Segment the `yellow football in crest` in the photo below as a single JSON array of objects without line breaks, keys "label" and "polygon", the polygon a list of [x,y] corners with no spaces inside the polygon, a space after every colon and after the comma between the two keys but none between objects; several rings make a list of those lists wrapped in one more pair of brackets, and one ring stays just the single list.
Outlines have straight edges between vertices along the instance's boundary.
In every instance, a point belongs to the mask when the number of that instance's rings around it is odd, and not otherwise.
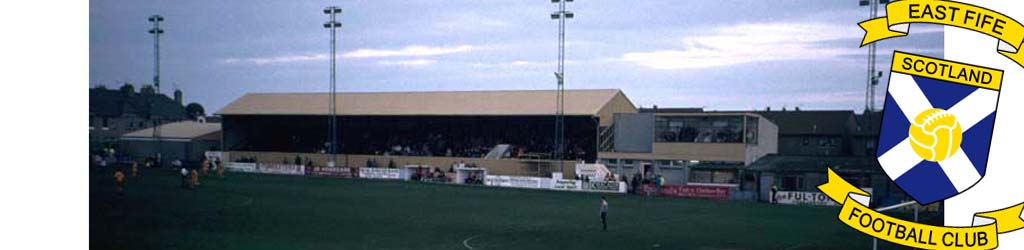
[{"label": "yellow football in crest", "polygon": [[918,114],[912,122],[908,132],[912,148],[922,159],[935,162],[939,162],[947,159],[958,151],[962,138],[962,128],[954,115],[942,109],[935,108],[924,111]]}]

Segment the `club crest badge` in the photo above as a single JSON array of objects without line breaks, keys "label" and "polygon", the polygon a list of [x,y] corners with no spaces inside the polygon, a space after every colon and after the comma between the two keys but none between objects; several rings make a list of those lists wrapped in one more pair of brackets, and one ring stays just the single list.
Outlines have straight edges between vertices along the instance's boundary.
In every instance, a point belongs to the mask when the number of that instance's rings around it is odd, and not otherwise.
[{"label": "club crest badge", "polygon": [[[990,148],[1004,71],[988,67],[895,51],[890,72],[876,154],[878,162],[888,177],[912,199],[922,205],[939,202],[967,191],[984,178],[988,165]],[[909,247],[923,249],[992,249],[998,247],[998,235],[1024,228],[1024,203],[992,211],[974,214],[974,224],[969,227],[951,227],[922,224],[893,217],[880,212],[891,208],[869,208],[871,195],[846,181],[830,168],[827,182],[817,187],[830,199],[842,205],[837,219],[851,228],[873,237]],[[887,16],[864,21],[859,24],[866,32],[861,46],[885,39],[908,35],[910,23],[928,23],[957,27],[981,33],[999,40],[995,51],[1024,68],[1024,53],[1020,53],[1024,40],[1024,25],[1008,16],[982,7],[953,1],[921,0],[903,0],[889,3],[885,6]]]},{"label": "club crest badge", "polygon": [[885,101],[877,155],[879,163],[887,175],[910,196],[923,205],[948,198],[967,190],[984,176],[996,112],[1002,71],[998,70],[909,54],[897,51],[894,55],[893,65]]}]

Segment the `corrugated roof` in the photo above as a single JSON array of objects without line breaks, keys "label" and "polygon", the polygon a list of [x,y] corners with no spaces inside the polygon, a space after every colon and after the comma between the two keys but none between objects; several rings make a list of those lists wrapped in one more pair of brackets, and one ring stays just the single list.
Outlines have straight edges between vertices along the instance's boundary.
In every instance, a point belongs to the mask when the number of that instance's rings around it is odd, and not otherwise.
[{"label": "corrugated roof", "polygon": [[667,108],[651,107],[653,108],[642,108],[638,111],[641,113],[701,113],[705,112],[703,108],[699,107],[695,107]]},{"label": "corrugated roof", "polygon": [[[221,123],[202,123],[194,121],[180,121],[182,122],[177,122],[160,125],[160,139],[193,139],[221,131]],[[129,139],[136,138],[153,138],[153,128],[148,128],[127,133],[121,136],[124,138]]]},{"label": "corrugated roof", "polygon": [[[342,115],[550,115],[556,112],[556,92],[552,90],[511,90],[507,91],[449,91],[427,92],[387,92],[341,93],[337,95],[337,114]],[[215,113],[221,115],[329,115],[329,93],[248,93]],[[616,89],[605,89],[601,90],[565,90],[565,115],[595,115],[621,91]]]}]

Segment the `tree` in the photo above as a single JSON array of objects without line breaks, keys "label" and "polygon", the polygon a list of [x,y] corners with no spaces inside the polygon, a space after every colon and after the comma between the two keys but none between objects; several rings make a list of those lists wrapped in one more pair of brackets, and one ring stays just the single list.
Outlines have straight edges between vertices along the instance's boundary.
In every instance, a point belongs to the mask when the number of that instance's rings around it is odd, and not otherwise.
[{"label": "tree", "polygon": [[187,114],[190,119],[195,119],[199,117],[203,117],[205,116],[205,112],[204,107],[197,103],[193,103],[186,104],[185,109]]},{"label": "tree", "polygon": [[140,90],[139,92],[144,95],[153,95],[156,93],[155,88],[151,85],[144,85]]},{"label": "tree", "polygon": [[120,87],[120,91],[125,95],[128,96],[134,94],[135,92],[134,86],[128,83],[126,83]]}]

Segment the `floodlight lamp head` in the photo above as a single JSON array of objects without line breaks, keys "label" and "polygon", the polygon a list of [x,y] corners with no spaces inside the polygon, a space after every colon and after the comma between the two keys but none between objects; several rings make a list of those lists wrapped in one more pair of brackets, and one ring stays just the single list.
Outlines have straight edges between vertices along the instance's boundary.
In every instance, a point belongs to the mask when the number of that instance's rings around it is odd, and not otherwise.
[{"label": "floodlight lamp head", "polygon": [[330,14],[335,13],[335,14],[343,12],[342,11],[342,9],[338,7],[334,6],[329,6],[331,7],[327,7],[323,10],[324,14]]},{"label": "floodlight lamp head", "polygon": [[323,24],[324,28],[338,28],[342,27],[342,24],[340,22],[332,21],[328,21]]}]

